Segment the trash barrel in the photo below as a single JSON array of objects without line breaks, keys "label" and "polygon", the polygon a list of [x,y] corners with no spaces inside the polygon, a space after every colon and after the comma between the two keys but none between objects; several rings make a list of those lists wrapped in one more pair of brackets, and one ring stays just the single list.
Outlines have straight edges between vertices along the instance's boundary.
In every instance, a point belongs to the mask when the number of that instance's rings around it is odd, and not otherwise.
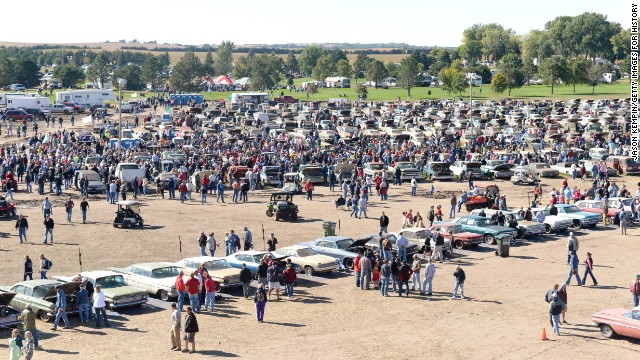
[{"label": "trash barrel", "polygon": [[507,238],[497,238],[496,241],[497,246],[496,255],[503,257],[508,257],[509,255],[510,245],[511,239]]},{"label": "trash barrel", "polygon": [[336,222],[328,221],[324,221],[322,227],[323,225],[324,232],[324,236],[335,236],[336,224]]}]

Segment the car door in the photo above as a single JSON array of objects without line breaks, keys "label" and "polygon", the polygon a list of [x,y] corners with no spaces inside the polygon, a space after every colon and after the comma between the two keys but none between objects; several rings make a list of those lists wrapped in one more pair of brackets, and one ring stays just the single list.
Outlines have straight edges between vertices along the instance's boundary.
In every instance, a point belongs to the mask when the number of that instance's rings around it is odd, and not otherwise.
[{"label": "car door", "polygon": [[337,246],[335,243],[328,241],[319,241],[317,245],[320,250],[320,252],[324,253],[329,254],[333,253],[337,248]]},{"label": "car door", "polygon": [[10,290],[18,294],[12,299],[11,304],[12,306],[19,309],[20,310],[24,309],[27,303],[25,295],[26,295],[25,292],[27,292],[29,297],[31,295],[31,291],[26,287],[22,285],[18,285],[13,288]]}]

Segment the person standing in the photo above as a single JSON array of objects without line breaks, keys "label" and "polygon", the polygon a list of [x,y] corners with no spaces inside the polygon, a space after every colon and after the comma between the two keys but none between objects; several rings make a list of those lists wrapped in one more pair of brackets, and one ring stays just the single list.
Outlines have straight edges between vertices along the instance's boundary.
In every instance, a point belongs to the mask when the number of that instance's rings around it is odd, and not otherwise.
[{"label": "person standing", "polygon": [[268,293],[269,299],[273,290],[275,290],[276,294],[276,300],[280,301],[280,297],[279,293],[280,287],[279,272],[277,264],[273,260],[269,266],[268,265],[267,272],[267,278],[269,290]]},{"label": "person standing", "polygon": [[206,236],[204,231],[201,231],[198,240],[198,244],[200,248],[201,252],[201,256],[206,256],[207,236]]},{"label": "person standing", "polygon": [[[381,245],[382,250],[381,254],[384,254],[383,258],[392,261],[393,258],[392,253],[392,244],[388,237],[389,236],[384,236],[382,242],[382,247]],[[382,236],[384,235],[379,235]]]},{"label": "person standing", "polygon": [[41,279],[47,279],[46,275],[48,270],[50,269],[51,263],[47,258],[45,258],[44,254],[40,254],[40,273]]},{"label": "person standing", "polygon": [[409,245],[408,240],[404,235],[405,234],[400,234],[396,241],[396,245],[398,249],[398,257],[401,262],[406,260],[406,250],[408,246]]},{"label": "person standing", "polygon": [[[185,317],[184,330],[184,337],[183,335],[184,345],[185,349],[181,351],[191,353],[195,353],[195,335],[199,330],[199,329],[196,317],[191,307],[187,307],[186,311],[187,313]],[[191,351],[188,350],[188,346],[189,342],[191,345]]]},{"label": "person standing", "polygon": [[107,318],[106,311],[106,298],[104,292],[101,291],[101,285],[97,284],[95,288],[95,291],[93,295],[93,306],[95,311],[96,327],[100,329],[100,316],[102,315],[104,322],[105,328],[110,326]]},{"label": "person standing", "polygon": [[90,318],[89,305],[90,307],[89,301],[88,292],[86,288],[86,285],[82,284],[78,288],[76,292],[75,297],[76,304],[78,308],[79,322],[89,322]]},{"label": "person standing", "polygon": [[432,226],[434,221],[436,217],[436,213],[433,205],[432,204],[428,213],[428,219],[430,223],[430,227]]},{"label": "person standing", "polygon": [[[545,300],[549,305],[553,299],[553,295],[556,294],[556,296],[559,288],[559,284],[555,284],[553,288],[547,291],[546,295],[545,296]],[[553,325],[553,319],[551,313],[550,315],[550,323],[552,327]]]},{"label": "person standing", "polygon": [[9,343],[9,360],[20,360],[22,356],[22,351],[21,344],[19,344],[22,340],[20,336],[20,330],[16,329],[12,329],[12,336]]},{"label": "person standing", "polygon": [[[438,259],[440,263],[443,263],[444,258],[443,251],[444,241],[444,237],[441,233],[437,232],[435,236],[435,246],[431,259]],[[427,240],[428,242],[428,237]]]},{"label": "person standing", "polygon": [[559,297],[562,301],[564,305],[561,315],[562,323],[567,324],[565,317],[567,311],[568,299],[566,287],[566,284],[561,284],[557,292],[557,293]]},{"label": "person standing", "polygon": [[252,232],[246,226],[242,229],[244,230],[243,237],[244,247],[244,251],[248,251],[252,249],[253,247],[252,240],[253,240],[252,236]]},{"label": "person standing", "polygon": [[411,180],[411,197],[416,197],[417,195],[417,181],[415,175]]},{"label": "person standing", "polygon": [[267,284],[268,270],[269,266],[265,258],[263,258],[258,266],[257,271],[257,275],[258,283],[267,286]]},{"label": "person standing", "polygon": [[361,197],[359,200],[359,211],[358,218],[361,219],[364,213],[364,217],[366,220],[367,216],[366,210],[367,208],[367,200],[365,197]]},{"label": "person standing", "polygon": [[551,299],[549,309],[549,313],[551,314],[553,330],[556,335],[560,335],[559,330],[560,315],[564,309],[564,305],[559,297],[558,293],[553,293]]},{"label": "person standing", "polygon": [[204,272],[204,287],[206,292],[205,294],[204,307],[204,311],[207,311],[208,307],[211,306],[211,312],[213,312],[215,306],[216,286],[216,282],[210,277],[208,272]]},{"label": "person standing", "polygon": [[380,225],[380,229],[378,230],[386,234],[388,231],[389,219],[385,212],[382,212],[382,214],[379,219]]},{"label": "person standing", "polygon": [[174,285],[176,289],[176,291],[178,295],[177,301],[179,310],[181,313],[183,310],[184,300],[186,289],[186,288],[183,277],[184,273],[181,269],[179,273],[179,274],[176,278]]},{"label": "person standing", "polygon": [[451,193],[450,206],[451,206],[450,209],[449,217],[451,218],[455,218],[456,212],[457,199],[454,193]]},{"label": "person standing", "polygon": [[25,255],[24,260],[25,258],[24,266],[23,281],[26,281],[27,277],[31,280],[33,280],[33,266],[32,261],[28,255]]},{"label": "person standing", "polygon": [[83,224],[86,223],[86,217],[89,206],[89,204],[86,200],[86,198],[83,198],[81,203],[80,204],[81,211],[82,215],[82,222]]},{"label": "person standing", "polygon": [[633,306],[634,308],[638,306],[639,306],[640,292],[640,274],[636,274],[635,279],[635,280],[630,283],[630,291],[632,294],[633,302]]},{"label": "person standing", "polygon": [[372,271],[372,263],[370,259],[366,256],[362,256],[359,261],[361,273],[361,277],[360,288],[363,289],[369,290],[370,286]]},{"label": "person standing", "polygon": [[596,286],[599,285],[598,284],[592,272],[593,268],[593,264],[592,255],[589,251],[586,255],[587,257],[585,261],[584,260],[585,265],[585,269],[583,277],[582,276],[583,285],[586,284],[587,275],[590,275],[595,287]]},{"label": "person standing", "polygon": [[262,323],[263,322],[266,304],[268,299],[266,291],[263,284],[259,284],[256,292],[254,296],[254,302],[256,307],[256,311],[257,321]]},{"label": "person standing", "polygon": [[274,233],[271,233],[269,239],[268,238],[267,243],[268,251],[272,252],[275,251],[276,251],[276,247],[278,242],[277,238],[274,235]]},{"label": "person standing", "polygon": [[31,332],[33,338],[35,348],[39,348],[38,341],[39,338],[37,329],[36,328],[36,315],[33,310],[32,304],[27,304],[24,310],[20,313],[20,318],[22,321],[23,330]]},{"label": "person standing", "polygon": [[171,303],[171,310],[172,311],[171,318],[171,322],[170,337],[172,346],[171,350],[176,351],[181,351],[181,342],[180,338],[181,326],[181,319],[180,312],[177,308],[176,303]]},{"label": "person standing", "polygon": [[200,283],[196,277],[196,270],[190,274],[190,278],[185,282],[185,287],[188,293],[190,305],[191,309],[197,310],[199,307],[200,298],[199,300]]},{"label": "person standing", "polygon": [[54,323],[51,329],[53,331],[57,330],[58,324],[61,317],[64,323],[64,328],[67,329],[71,327],[68,319],[66,313],[66,308],[67,304],[66,300],[66,296],[63,290],[60,285],[55,285],[56,295],[56,299],[55,308],[56,314]]},{"label": "person standing", "polygon": [[355,274],[356,286],[356,287],[360,287],[361,282],[362,278],[362,273],[360,265],[360,261],[362,257],[364,257],[363,251],[359,251],[354,258],[353,263],[353,270]]},{"label": "person standing", "polygon": [[49,237],[50,237],[50,243],[53,244],[53,237],[54,221],[50,216],[46,216],[46,217],[43,223],[45,227],[45,237],[43,243],[46,244]]},{"label": "person standing", "polygon": [[420,278],[420,274],[422,265],[421,264],[421,260],[419,259],[417,254],[414,254],[413,258],[412,269],[412,291],[415,291],[416,284],[417,284],[419,293],[420,292],[424,291],[421,287]]},{"label": "person standing", "polygon": [[567,279],[565,283],[567,285],[569,285],[571,280],[572,275],[575,275],[578,285],[579,286],[583,285],[582,284],[581,280],[578,273],[578,268],[579,260],[577,255],[576,250],[572,250],[570,259],[569,264],[569,271]]},{"label": "person standing", "polygon": [[410,267],[408,266],[407,262],[403,260],[401,265],[399,269],[399,295],[401,298],[403,290],[403,286],[404,284],[407,298],[409,295],[409,279],[412,275],[412,271]]},{"label": "person standing", "polygon": [[293,299],[293,288],[295,281],[297,277],[296,273],[291,264],[287,264],[286,269],[283,274],[283,278],[285,285],[285,293],[288,299]]},{"label": "person standing", "polygon": [[245,299],[249,299],[249,294],[250,284],[253,278],[251,271],[247,268],[246,263],[243,263],[242,266],[239,277],[242,284],[243,292]]},{"label": "person standing", "polygon": [[567,263],[568,265],[571,258],[572,251],[576,251],[576,253],[579,249],[579,241],[577,237],[575,236],[573,232],[570,232],[569,238],[568,238],[566,243],[567,247],[567,254],[568,254],[567,259]]},{"label": "person standing", "polygon": [[225,188],[223,182],[222,184],[222,180],[219,180],[217,186],[216,203],[219,203],[217,202],[222,201],[222,203],[225,203],[224,198],[224,194]]},{"label": "person standing", "polygon": [[27,240],[26,232],[28,229],[28,222],[26,218],[21,214],[20,213],[19,217],[16,222],[15,227],[18,231],[20,243],[26,242]]},{"label": "person standing", "polygon": [[74,204],[74,203],[70,196],[69,196],[66,202],[65,203],[65,208],[67,215],[67,222],[69,222],[70,223],[72,219],[72,215]]},{"label": "person standing", "polygon": [[380,288],[382,296],[386,297],[390,296],[388,294],[388,289],[389,283],[392,273],[391,267],[389,263],[390,261],[389,259],[385,259],[383,262],[382,266],[380,268]]},{"label": "person standing", "polygon": [[52,205],[47,196],[45,199],[43,202],[42,207],[43,214],[45,219],[52,214]]},{"label": "person standing", "polygon": [[458,292],[458,288],[460,288],[461,292],[461,299],[465,299],[464,294],[464,283],[466,279],[466,275],[463,269],[458,265],[455,270],[453,274],[455,278],[455,285],[453,294],[452,299],[454,299],[455,301]]},{"label": "person standing", "polygon": [[206,245],[212,257],[216,256],[215,255],[215,251],[218,246],[218,245],[213,232],[211,232],[207,238],[206,243]]},{"label": "person standing", "polygon": [[314,186],[310,179],[308,179],[304,186],[304,188],[307,194],[307,200],[311,201],[313,200],[313,196]]},{"label": "person standing", "polygon": [[429,259],[428,264],[425,268],[425,272],[424,279],[422,287],[422,295],[427,295],[431,296],[432,294],[432,282],[436,272],[436,268],[434,264],[433,263],[433,259]]},{"label": "person standing", "polygon": [[621,235],[625,235],[627,234],[628,216],[627,212],[623,210],[624,211],[621,211],[619,216],[620,222]]}]

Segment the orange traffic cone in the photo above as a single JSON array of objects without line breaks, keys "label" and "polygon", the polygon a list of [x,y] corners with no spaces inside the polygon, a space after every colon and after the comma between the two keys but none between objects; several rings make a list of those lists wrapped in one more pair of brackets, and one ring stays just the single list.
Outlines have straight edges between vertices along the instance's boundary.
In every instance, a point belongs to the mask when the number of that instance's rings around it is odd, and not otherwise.
[{"label": "orange traffic cone", "polygon": [[546,328],[543,328],[542,331],[541,340],[548,340],[546,333]]}]

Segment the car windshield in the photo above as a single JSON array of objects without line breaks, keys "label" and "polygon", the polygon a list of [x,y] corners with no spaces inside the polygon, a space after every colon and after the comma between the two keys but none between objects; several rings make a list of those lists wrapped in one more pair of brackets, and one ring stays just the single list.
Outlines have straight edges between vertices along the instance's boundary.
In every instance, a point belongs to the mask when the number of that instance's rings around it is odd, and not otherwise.
[{"label": "car windshield", "polygon": [[308,248],[297,249],[296,253],[298,257],[306,257],[315,255],[315,253],[312,249]]},{"label": "car windshield", "polygon": [[481,163],[477,163],[473,162],[475,163],[467,163],[467,169],[480,169],[481,165]]},{"label": "car windshield", "polygon": [[539,169],[544,169],[542,168],[547,169],[551,167],[547,164],[536,164],[535,167]]},{"label": "car windshield", "polygon": [[482,218],[484,219],[478,219],[476,220],[476,224],[479,226],[489,226],[494,225],[491,222],[491,220],[487,218]]},{"label": "car windshield", "polygon": [[369,166],[371,170],[383,170],[384,168],[384,164],[370,164],[370,166]]},{"label": "car windshield", "polygon": [[415,168],[415,165],[411,163],[399,163],[395,165],[398,167],[396,168],[402,169]]},{"label": "car windshield", "polygon": [[179,271],[177,267],[163,267],[161,268],[153,269],[151,273],[151,277],[154,278],[163,278],[174,277],[178,275]]},{"label": "car windshield", "polygon": [[322,170],[317,168],[306,168],[308,169],[303,169],[302,173],[306,175],[314,176],[318,176],[322,175]]},{"label": "car windshield", "polygon": [[559,208],[559,210],[565,213],[577,213],[582,211],[576,206],[568,206],[570,207],[565,207]]},{"label": "car windshield", "polygon": [[415,237],[418,239],[422,239],[426,238],[430,236],[430,232],[427,230],[421,230],[416,232],[415,233]]},{"label": "car windshield", "polygon": [[100,285],[103,288],[113,288],[123,286],[127,285],[126,284],[122,275],[113,275],[111,276],[107,276],[99,278],[96,281],[96,285]]},{"label": "car windshield", "polygon": [[44,285],[36,287],[33,290],[33,294],[32,296],[36,298],[43,298],[50,290],[54,285],[52,284],[48,285]]},{"label": "car windshield", "polygon": [[260,262],[264,256],[266,254],[261,254],[257,255],[253,255],[254,262],[256,263],[260,263]]},{"label": "car windshield", "polygon": [[444,227],[442,228],[448,232],[451,232],[455,234],[464,232],[463,228],[459,225],[454,225],[452,226]]},{"label": "car windshield", "polygon": [[206,269],[211,270],[221,270],[225,269],[230,268],[230,265],[226,262],[228,261],[221,259],[217,259],[219,260],[215,260],[209,261],[204,263]]},{"label": "car windshield", "polygon": [[444,163],[432,163],[431,166],[431,168],[435,171],[449,170],[448,164]]},{"label": "car windshield", "polygon": [[636,165],[636,163],[634,159],[630,158],[626,158],[624,159],[620,159],[620,162],[625,165],[628,166]]},{"label": "car windshield", "polygon": [[335,243],[338,248],[343,250],[348,248],[348,247],[354,243],[354,240],[352,239],[343,239],[335,242]]}]

